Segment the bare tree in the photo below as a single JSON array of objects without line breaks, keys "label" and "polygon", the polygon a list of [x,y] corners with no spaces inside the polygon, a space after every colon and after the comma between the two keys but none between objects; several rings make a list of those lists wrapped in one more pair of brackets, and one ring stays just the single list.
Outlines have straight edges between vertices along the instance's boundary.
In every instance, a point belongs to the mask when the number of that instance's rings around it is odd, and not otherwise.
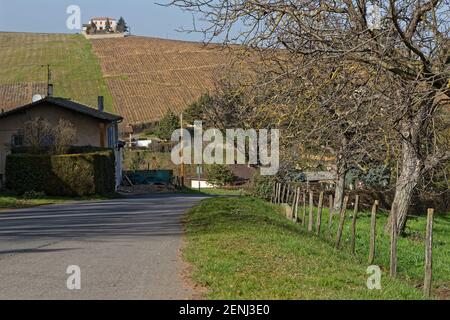
[{"label": "bare tree", "polygon": [[70,146],[73,146],[76,142],[76,129],[70,121],[64,119],[60,119],[57,126],[52,126],[51,123],[44,119],[37,117],[25,122],[21,132],[23,132],[24,140],[24,145],[31,148],[31,152],[36,153],[41,153],[50,152],[54,154],[63,154],[67,152]]},{"label": "bare tree", "polygon": [[52,127],[50,123],[46,120],[37,117],[29,120],[25,122],[21,131],[23,131],[24,145],[31,148],[31,152],[36,153],[42,152],[42,150],[52,144],[53,140],[53,136]]},{"label": "bare tree", "polygon": [[64,154],[68,152],[70,147],[76,144],[77,140],[77,133],[76,129],[73,124],[69,121],[64,119],[60,119],[57,126],[53,130],[53,135],[52,152],[55,154]]},{"label": "bare tree", "polygon": [[[449,63],[450,5],[449,0],[377,0],[372,1],[362,0],[260,1],[176,0],[169,3],[199,14],[207,24],[203,30],[206,41],[219,38],[226,43],[239,43],[253,49],[267,52],[281,49],[289,54],[290,58],[317,64],[333,60],[349,65],[357,65],[396,83],[397,92],[388,95],[392,98],[388,123],[397,131],[401,146],[398,177],[393,207],[397,210],[399,233],[404,230],[413,191],[423,173],[450,158],[449,148],[434,144],[432,148],[424,149],[425,140],[436,135],[430,132],[433,122],[444,104],[442,97],[448,96],[450,91],[449,80],[450,76]],[[298,72],[302,72],[302,64],[298,63]]]}]

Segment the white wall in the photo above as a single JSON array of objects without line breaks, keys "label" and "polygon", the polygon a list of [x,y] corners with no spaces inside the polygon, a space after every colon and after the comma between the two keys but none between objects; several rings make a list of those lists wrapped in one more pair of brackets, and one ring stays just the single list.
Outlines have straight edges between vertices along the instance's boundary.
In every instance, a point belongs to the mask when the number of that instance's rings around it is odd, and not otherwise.
[{"label": "white wall", "polygon": [[[102,29],[103,30],[105,29],[106,21],[107,20],[91,20],[90,23],[94,22],[96,25],[98,30]],[[110,20],[110,25],[112,30],[115,31],[116,31],[117,25],[117,21],[115,20]]]},{"label": "white wall", "polygon": [[206,181],[200,180],[191,180],[191,188],[196,189],[198,189],[200,183],[200,189],[210,189],[215,187],[215,186],[210,184]]}]

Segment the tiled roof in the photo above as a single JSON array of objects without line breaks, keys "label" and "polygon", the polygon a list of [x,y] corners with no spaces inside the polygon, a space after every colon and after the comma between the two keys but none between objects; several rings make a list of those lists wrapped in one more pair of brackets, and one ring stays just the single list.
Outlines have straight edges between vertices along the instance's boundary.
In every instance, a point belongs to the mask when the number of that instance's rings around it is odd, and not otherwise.
[{"label": "tiled roof", "polygon": [[6,117],[12,114],[14,114],[39,105],[43,103],[48,103],[67,109],[102,120],[110,122],[121,121],[123,118],[120,116],[116,115],[106,112],[102,112],[94,108],[72,101],[67,99],[54,97],[47,97],[43,99],[33,103],[18,107],[2,113],[0,113],[0,118]]},{"label": "tiled roof", "polygon": [[115,18],[101,17],[94,17],[92,18],[91,19],[91,20],[95,20],[106,21],[108,19],[111,21],[116,21],[116,19]]},{"label": "tiled roof", "polygon": [[323,181],[334,180],[336,179],[336,175],[334,172],[324,171],[319,171],[317,172],[304,172],[305,175],[307,180],[310,181]]}]

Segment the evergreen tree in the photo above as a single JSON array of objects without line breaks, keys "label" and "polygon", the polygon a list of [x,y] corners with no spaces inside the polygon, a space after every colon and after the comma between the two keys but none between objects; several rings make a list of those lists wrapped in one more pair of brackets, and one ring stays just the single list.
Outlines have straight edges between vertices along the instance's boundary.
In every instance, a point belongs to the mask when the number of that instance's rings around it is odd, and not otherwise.
[{"label": "evergreen tree", "polygon": [[173,132],[177,129],[179,128],[179,118],[171,111],[169,111],[160,121],[157,128],[156,132],[159,138],[163,140],[170,140]]},{"label": "evergreen tree", "polygon": [[105,24],[105,30],[106,32],[110,32],[111,30],[111,23],[108,17]]},{"label": "evergreen tree", "polygon": [[128,27],[123,17],[119,17],[121,18],[118,20],[116,31],[120,33],[123,33],[128,32]]},{"label": "evergreen tree", "polygon": [[92,20],[88,29],[88,34],[95,34],[97,31],[97,27],[96,25]]}]

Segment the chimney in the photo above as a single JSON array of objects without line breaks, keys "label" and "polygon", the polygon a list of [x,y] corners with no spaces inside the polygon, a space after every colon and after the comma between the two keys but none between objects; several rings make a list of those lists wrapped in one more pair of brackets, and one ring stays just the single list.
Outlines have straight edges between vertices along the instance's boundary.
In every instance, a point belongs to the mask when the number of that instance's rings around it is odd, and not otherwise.
[{"label": "chimney", "polygon": [[98,110],[101,112],[105,111],[104,110],[104,97],[102,96],[98,96]]},{"label": "chimney", "polygon": [[48,88],[47,95],[48,97],[52,97],[53,95],[53,84],[48,84]]}]

